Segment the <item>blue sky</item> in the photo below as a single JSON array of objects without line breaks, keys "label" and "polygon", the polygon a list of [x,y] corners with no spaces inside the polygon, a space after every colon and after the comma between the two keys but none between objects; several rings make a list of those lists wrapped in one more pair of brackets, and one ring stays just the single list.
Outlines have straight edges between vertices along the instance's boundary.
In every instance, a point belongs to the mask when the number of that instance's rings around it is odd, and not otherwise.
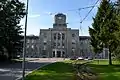
[{"label": "blue sky", "polygon": [[[66,14],[67,18],[68,28],[79,29],[80,31],[80,35],[84,36],[88,36],[89,34],[88,30],[88,26],[91,26],[92,22],[92,17],[94,17],[97,11],[97,10],[96,6],[89,15],[83,22],[82,24],[79,23],[81,19],[82,20],[84,18],[91,8],[82,10],[80,10],[80,17],[79,14],[78,8],[86,7],[94,5],[97,0],[29,0],[29,5],[28,20],[27,35],[32,35],[30,34],[39,35],[40,29],[45,29],[54,27],[52,25],[54,22],[54,15],[58,13],[62,13]],[[24,27],[24,20],[25,20],[24,18],[21,22],[23,29]],[[20,0],[22,1],[26,3],[26,0]],[[80,25],[82,30],[81,32],[80,27]],[[101,0],[99,0],[100,3]],[[99,4],[98,2],[97,6]]]}]

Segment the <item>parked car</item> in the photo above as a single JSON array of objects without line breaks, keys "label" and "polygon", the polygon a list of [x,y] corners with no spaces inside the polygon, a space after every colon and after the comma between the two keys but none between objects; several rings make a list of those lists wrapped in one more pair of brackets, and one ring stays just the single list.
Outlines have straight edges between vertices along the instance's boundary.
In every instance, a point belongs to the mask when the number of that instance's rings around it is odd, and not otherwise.
[{"label": "parked car", "polygon": [[84,58],[82,57],[78,57],[77,60],[84,60]]},{"label": "parked car", "polygon": [[93,60],[93,58],[92,57],[88,57],[83,60]]}]

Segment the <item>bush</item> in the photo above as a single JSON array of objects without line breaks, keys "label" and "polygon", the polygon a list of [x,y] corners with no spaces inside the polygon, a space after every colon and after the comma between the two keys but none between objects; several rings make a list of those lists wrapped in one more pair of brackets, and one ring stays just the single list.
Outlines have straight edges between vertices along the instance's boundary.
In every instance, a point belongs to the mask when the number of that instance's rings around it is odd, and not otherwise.
[{"label": "bush", "polygon": [[0,61],[6,61],[8,59],[6,55],[0,55]]}]

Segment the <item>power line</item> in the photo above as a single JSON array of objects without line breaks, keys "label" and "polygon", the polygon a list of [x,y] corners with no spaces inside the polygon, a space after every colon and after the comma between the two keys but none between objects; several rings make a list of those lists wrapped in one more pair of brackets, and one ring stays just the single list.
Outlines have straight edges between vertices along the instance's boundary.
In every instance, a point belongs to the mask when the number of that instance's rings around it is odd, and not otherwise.
[{"label": "power line", "polygon": [[[65,13],[63,12],[68,12],[75,11],[88,9],[94,7],[99,7],[97,6],[93,5],[95,6],[89,6],[80,8],[74,9],[63,11],[61,12]],[[59,12],[52,12],[47,14],[52,15],[53,15]]]},{"label": "power line", "polygon": [[[93,7],[93,6],[87,6],[88,7],[84,7],[75,9],[68,10],[64,12],[73,11],[79,10],[86,9]],[[95,7],[96,7],[98,6],[94,6]]]},{"label": "power line", "polygon": [[80,23],[82,23],[88,16],[96,5],[99,1],[100,0],[97,0],[95,4],[94,3],[94,7],[93,5],[92,8],[83,19],[83,21],[82,19]]}]

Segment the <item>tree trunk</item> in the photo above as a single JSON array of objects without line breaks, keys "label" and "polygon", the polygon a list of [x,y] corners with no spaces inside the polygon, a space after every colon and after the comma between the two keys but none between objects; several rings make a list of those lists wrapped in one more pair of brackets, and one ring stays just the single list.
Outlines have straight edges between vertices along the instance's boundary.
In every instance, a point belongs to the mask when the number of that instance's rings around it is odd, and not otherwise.
[{"label": "tree trunk", "polygon": [[112,57],[111,59],[112,55],[111,57],[111,51],[109,49],[109,65],[112,65]]}]

